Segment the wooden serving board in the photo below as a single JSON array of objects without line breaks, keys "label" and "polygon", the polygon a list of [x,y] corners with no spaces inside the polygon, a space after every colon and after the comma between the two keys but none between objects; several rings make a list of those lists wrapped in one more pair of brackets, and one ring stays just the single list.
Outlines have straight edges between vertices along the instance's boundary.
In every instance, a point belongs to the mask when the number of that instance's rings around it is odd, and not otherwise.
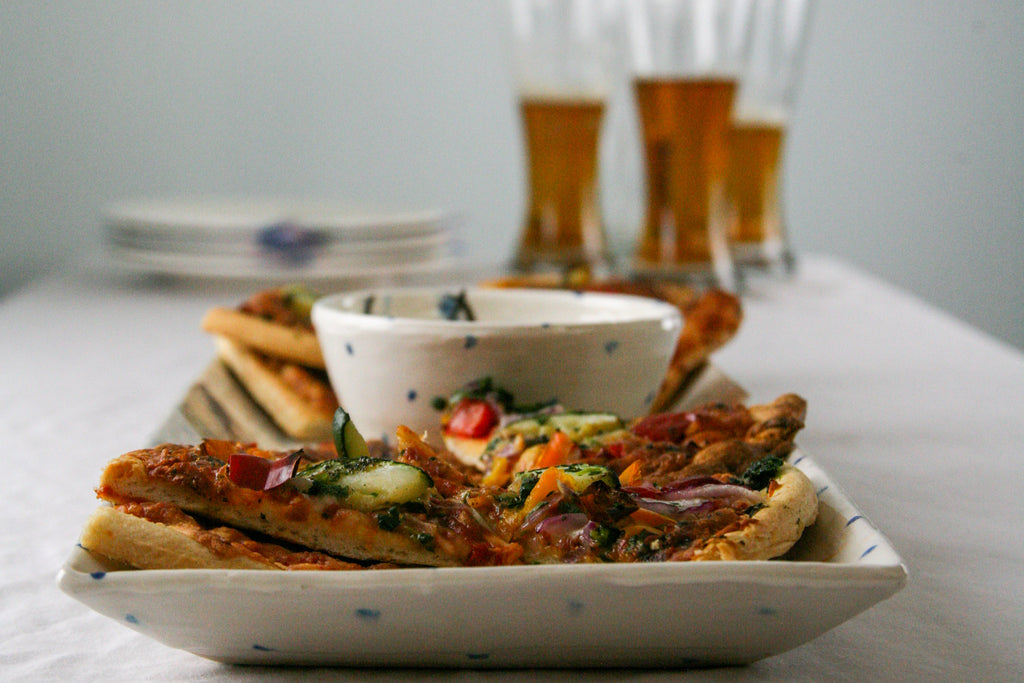
[{"label": "wooden serving board", "polygon": [[[297,448],[303,444],[282,433],[270,416],[259,406],[226,366],[216,358],[190,387],[177,407],[151,438],[152,443],[196,443],[206,438],[253,442],[262,448],[270,450],[287,450]],[[747,392],[715,366],[708,364],[694,373],[673,409],[683,410],[714,401],[729,403],[746,401]]]}]

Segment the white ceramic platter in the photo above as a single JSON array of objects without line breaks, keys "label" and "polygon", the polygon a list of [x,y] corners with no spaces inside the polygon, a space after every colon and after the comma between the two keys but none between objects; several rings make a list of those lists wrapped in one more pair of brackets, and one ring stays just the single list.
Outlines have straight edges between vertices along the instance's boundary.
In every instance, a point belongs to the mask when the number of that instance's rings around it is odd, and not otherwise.
[{"label": "white ceramic platter", "polygon": [[808,456],[798,451],[789,458],[815,482],[821,502],[819,519],[784,560],[764,562],[530,566],[489,568],[410,569],[345,572],[274,572],[206,570],[130,571],[106,566],[80,548],[75,548],[57,579],[65,593],[120,623],[158,641],[216,661],[250,664],[457,667],[684,667],[748,663],[789,650],[816,637],[899,591],[906,581],[906,569],[891,545]]}]

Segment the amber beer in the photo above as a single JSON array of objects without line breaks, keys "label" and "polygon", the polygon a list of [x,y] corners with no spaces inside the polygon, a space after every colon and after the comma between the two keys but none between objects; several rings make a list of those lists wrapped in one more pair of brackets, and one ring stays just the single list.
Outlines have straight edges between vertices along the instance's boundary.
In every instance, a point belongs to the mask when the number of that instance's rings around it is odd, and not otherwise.
[{"label": "amber beer", "polygon": [[745,251],[752,253],[759,252],[760,248],[783,239],[779,195],[779,181],[781,152],[784,135],[784,125],[775,122],[746,120],[732,122],[728,136],[730,151],[729,192],[735,214],[731,237],[739,255]]},{"label": "amber beer", "polygon": [[726,136],[736,85],[734,80],[723,78],[645,78],[637,78],[634,84],[645,157],[646,199],[645,218],[637,249],[639,265],[659,266],[703,267],[713,263],[718,241],[724,243],[728,234],[728,214],[725,188],[728,159]]},{"label": "amber beer", "polygon": [[568,99],[524,97],[520,102],[528,159],[529,200],[516,262],[517,267],[529,269],[542,265],[570,266],[598,262],[606,256],[606,247],[599,202],[598,183],[598,150],[600,129],[605,107],[604,101],[599,99]]}]

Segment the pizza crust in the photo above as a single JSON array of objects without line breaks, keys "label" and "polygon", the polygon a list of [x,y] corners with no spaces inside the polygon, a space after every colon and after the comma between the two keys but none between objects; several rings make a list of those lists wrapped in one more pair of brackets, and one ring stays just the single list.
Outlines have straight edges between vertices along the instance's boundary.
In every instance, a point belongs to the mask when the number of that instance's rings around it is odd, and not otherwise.
[{"label": "pizza crust", "polygon": [[[649,413],[653,414],[667,411],[678,400],[696,371],[707,363],[711,354],[721,348],[736,335],[743,316],[742,306],[738,297],[727,292],[716,290],[710,290],[689,303],[675,302],[683,314],[684,325],[665,376],[656,397],[649,407]],[[662,296],[666,300],[672,300]]]},{"label": "pizza crust", "polygon": [[202,329],[212,334],[228,338],[240,344],[267,354],[273,357],[285,359],[313,368],[324,369],[325,364],[315,332],[299,327],[291,327],[271,322],[250,314],[234,309],[216,307],[207,311],[201,322]]},{"label": "pizza crust", "polygon": [[81,535],[80,544],[87,550],[139,569],[193,569],[198,568],[271,570],[280,568],[271,561],[239,548],[237,554],[219,554],[197,540],[184,529],[150,521],[105,505],[97,509],[87,521]]},{"label": "pizza crust", "polygon": [[775,479],[775,485],[769,489],[769,501],[767,506],[758,511],[742,529],[731,531],[709,540],[692,558],[696,561],[721,560],[766,560],[781,556],[793,546],[807,527],[816,521],[818,510],[818,500],[812,483],[802,471],[790,465],[784,465]]},{"label": "pizza crust", "polygon": [[[285,382],[270,364],[264,361],[258,354],[228,338],[215,335],[215,345],[218,356],[248,391],[257,403],[265,410],[284,432],[295,439],[311,441],[330,440],[334,409],[319,409]],[[325,385],[326,390],[330,390],[329,385]]]}]

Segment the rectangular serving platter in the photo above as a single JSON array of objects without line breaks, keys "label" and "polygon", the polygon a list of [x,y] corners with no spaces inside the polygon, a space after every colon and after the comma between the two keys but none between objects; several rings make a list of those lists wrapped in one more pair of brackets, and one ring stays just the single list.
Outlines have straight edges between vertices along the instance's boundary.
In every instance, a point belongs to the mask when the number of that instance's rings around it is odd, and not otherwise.
[{"label": "rectangular serving platter", "polygon": [[[201,570],[130,570],[114,566],[76,546],[57,577],[60,589],[92,609],[159,642],[217,661],[244,664],[489,668],[687,667],[746,664],[784,652],[813,639],[901,590],[908,574],[895,549],[809,455],[797,449],[789,459],[813,481],[820,500],[819,517],[789,553],[779,560],[750,562],[608,564],[308,572]],[[156,440],[201,428],[185,410],[162,427]]]}]

